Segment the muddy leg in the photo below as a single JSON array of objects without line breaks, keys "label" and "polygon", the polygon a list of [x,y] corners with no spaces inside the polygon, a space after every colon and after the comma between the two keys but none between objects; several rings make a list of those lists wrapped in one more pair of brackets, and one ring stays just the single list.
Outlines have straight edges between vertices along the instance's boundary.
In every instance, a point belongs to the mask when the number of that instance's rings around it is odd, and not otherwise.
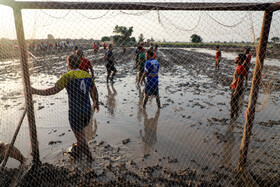
[{"label": "muddy leg", "polygon": [[143,103],[143,107],[144,109],[146,105],[148,100],[148,97],[145,93],[144,95]]},{"label": "muddy leg", "polygon": [[109,82],[109,78],[111,74],[111,71],[108,71],[107,73],[107,77],[106,82],[108,83]]},{"label": "muddy leg", "polygon": [[[91,154],[87,143],[85,137],[84,129],[80,131],[77,131],[73,130],[75,136],[77,140],[77,147],[79,155],[80,153],[84,153],[87,157],[88,161],[93,161],[92,155]],[[81,156],[80,154],[79,156]]]}]

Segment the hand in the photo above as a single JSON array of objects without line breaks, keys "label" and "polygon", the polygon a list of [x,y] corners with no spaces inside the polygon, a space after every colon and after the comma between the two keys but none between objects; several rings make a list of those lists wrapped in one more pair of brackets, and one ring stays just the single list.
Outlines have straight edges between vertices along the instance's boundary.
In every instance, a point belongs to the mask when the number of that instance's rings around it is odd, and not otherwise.
[{"label": "hand", "polygon": [[97,110],[95,111],[98,112],[99,112],[99,103],[97,102],[98,103],[94,103],[92,107],[93,111]]},{"label": "hand", "polygon": [[230,84],[229,89],[231,89],[231,85]]},{"label": "hand", "polygon": [[143,81],[141,78],[140,83],[141,86],[143,82]]}]

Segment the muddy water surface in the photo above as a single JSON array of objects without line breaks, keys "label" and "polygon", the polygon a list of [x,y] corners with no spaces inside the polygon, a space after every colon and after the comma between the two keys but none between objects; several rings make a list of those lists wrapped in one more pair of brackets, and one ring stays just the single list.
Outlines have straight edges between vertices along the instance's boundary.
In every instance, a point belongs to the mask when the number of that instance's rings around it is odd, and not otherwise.
[{"label": "muddy water surface", "polygon": [[[96,55],[91,54],[90,50],[86,52],[87,57],[93,61],[96,78],[95,81],[99,92],[100,112],[93,114],[91,122],[86,129],[88,143],[95,158],[114,157],[117,161],[126,163],[132,160],[140,167],[158,164],[173,169],[191,168],[203,173],[210,173],[220,168],[228,168],[232,170],[237,166],[239,151],[250,88],[248,87],[242,99],[242,106],[239,117],[235,119],[230,119],[229,114],[230,91],[228,87],[231,81],[235,66],[231,63],[234,59],[226,59],[219,72],[214,72],[213,54],[204,51],[176,49],[160,49],[157,54],[161,67],[159,75],[159,84],[162,108],[157,110],[155,99],[149,100],[145,111],[142,106],[144,87],[136,84],[136,70],[134,70],[133,50],[129,49],[124,56],[119,49],[115,49],[117,60],[116,66],[118,71],[114,84],[105,84],[106,73],[104,65],[102,51]],[[279,173],[280,128],[279,93],[279,68],[275,66],[265,66],[267,74],[263,81],[265,86],[269,88],[269,92],[262,87],[258,102],[258,108],[249,151],[249,168],[253,169],[258,173],[267,172],[272,174]],[[63,154],[76,142],[68,123],[68,101],[66,89],[53,96],[33,96],[41,159],[44,162],[60,165],[71,165],[69,155]],[[18,61],[2,62],[0,68],[1,115],[0,128],[0,141],[10,142],[24,106],[24,100],[20,70]],[[61,74],[67,72],[65,56],[58,57],[54,55],[30,61],[32,85],[37,88],[46,88],[54,85]],[[28,158],[30,151],[30,144],[27,119],[25,119],[15,145]],[[120,150],[119,155],[105,151],[101,154],[98,150],[108,144]],[[19,164],[11,158],[7,166],[16,168]],[[102,170],[102,165],[96,162],[92,167]]]}]

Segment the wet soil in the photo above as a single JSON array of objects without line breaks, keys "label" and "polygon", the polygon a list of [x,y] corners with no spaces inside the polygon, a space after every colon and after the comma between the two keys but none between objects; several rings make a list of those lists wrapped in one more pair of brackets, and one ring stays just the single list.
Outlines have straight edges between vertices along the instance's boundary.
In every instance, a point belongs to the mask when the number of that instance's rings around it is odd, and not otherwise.
[{"label": "wet soil", "polygon": [[[134,49],[129,48],[124,55],[120,49],[115,48],[117,75],[114,83],[106,85],[105,80],[106,75],[102,50],[94,55],[91,50],[85,50],[85,56],[93,62],[96,77],[95,81],[99,91],[100,103],[100,112],[93,115],[90,123],[86,130],[86,137],[91,151],[95,159],[92,164],[87,164],[84,158],[74,161],[69,152],[75,139],[68,124],[67,113],[67,95],[64,91],[56,95],[48,97],[34,96],[36,117],[40,147],[42,166],[24,171],[22,176],[17,181],[19,186],[101,186],[109,185],[134,186],[241,186],[245,185],[235,170],[239,156],[239,150],[245,119],[243,115],[246,110],[250,89],[248,85],[243,96],[239,118],[232,120],[229,116],[229,109],[230,91],[228,87],[231,82],[235,67],[233,60],[223,59],[220,70],[214,71],[214,55],[179,49],[159,49],[157,56],[161,67],[159,77],[159,81],[162,109],[157,111],[155,101],[149,101],[145,111],[141,106],[143,95],[143,86],[137,86],[135,82],[137,72],[133,68],[134,62],[133,58]],[[264,66],[265,75],[259,97],[255,122],[250,145],[248,160],[248,170],[260,186],[279,186],[280,135],[279,122],[279,90],[280,86],[279,67],[273,66]],[[7,143],[13,133],[17,117],[22,111],[24,103],[18,60],[1,66],[1,106],[3,119],[0,125],[0,132],[6,132],[0,140]],[[61,56],[53,54],[30,62],[31,78],[34,87],[45,88],[53,85],[62,73],[67,72],[66,63],[66,54]],[[30,143],[28,135],[28,128],[26,119],[16,144],[25,156],[29,155]],[[18,166],[12,160],[6,169],[0,173],[0,186],[4,186],[15,180],[12,176],[19,170],[11,168]],[[250,72],[250,81],[253,76]]]}]

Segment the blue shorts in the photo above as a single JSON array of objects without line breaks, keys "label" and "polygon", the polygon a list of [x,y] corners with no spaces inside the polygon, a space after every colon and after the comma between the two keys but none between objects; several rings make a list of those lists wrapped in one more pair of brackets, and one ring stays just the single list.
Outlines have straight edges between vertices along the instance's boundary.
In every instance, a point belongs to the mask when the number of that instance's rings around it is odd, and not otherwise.
[{"label": "blue shorts", "polygon": [[148,96],[156,95],[155,96],[159,95],[158,85],[155,85],[152,87],[148,85],[146,85],[145,88],[145,94]]},{"label": "blue shorts", "polygon": [[69,111],[69,121],[71,129],[75,131],[79,131],[83,130],[83,128],[87,126],[89,123],[91,116],[91,111],[87,112],[80,113],[74,112]]}]

